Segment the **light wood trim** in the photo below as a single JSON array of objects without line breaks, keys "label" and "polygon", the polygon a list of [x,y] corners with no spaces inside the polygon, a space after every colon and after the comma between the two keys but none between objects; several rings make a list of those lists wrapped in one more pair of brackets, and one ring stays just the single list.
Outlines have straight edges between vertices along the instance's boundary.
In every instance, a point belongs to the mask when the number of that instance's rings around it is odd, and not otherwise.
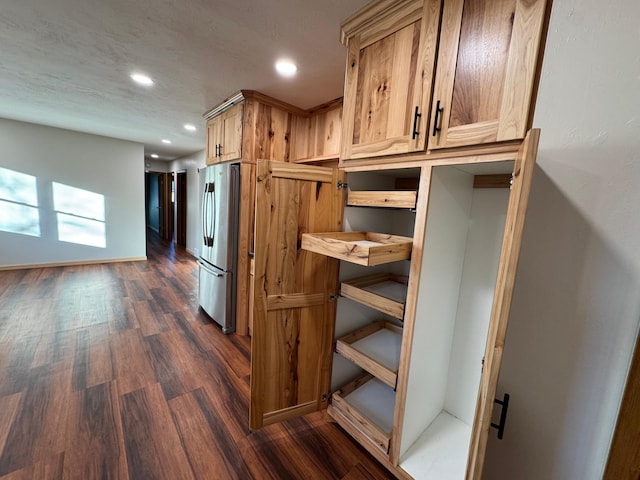
[{"label": "light wood trim", "polygon": [[333,154],[317,156],[300,159],[295,160],[294,163],[299,164],[324,164],[335,163],[337,167],[339,160],[339,154],[335,153],[337,154]]},{"label": "light wood trim", "polygon": [[[370,232],[333,232],[329,233],[302,234],[302,249],[365,266],[372,266],[410,258],[413,238]],[[379,245],[363,245],[351,242],[368,241],[379,243]]]},{"label": "light wood trim", "polygon": [[320,167],[309,165],[301,165],[299,164],[291,165],[281,162],[273,162],[271,165],[271,174],[273,178],[282,177],[300,180],[319,181],[326,183],[331,183],[333,180],[333,175],[331,171],[325,167]]},{"label": "light wood trim", "polygon": [[239,90],[228,97],[208,111],[203,114],[203,118],[207,120],[217,116],[237,104],[245,100],[252,100],[290,112],[304,117],[308,115],[307,111],[295,106],[253,90]]},{"label": "light wood trim", "polygon": [[[498,120],[490,120],[482,122],[477,122],[470,125],[463,125],[455,127],[447,128],[446,133],[445,132],[444,126],[440,134],[446,137],[446,147],[462,147],[466,145],[470,145],[494,142],[498,140],[498,130],[500,125]],[[450,112],[450,108],[447,110]]]},{"label": "light wood trim", "polygon": [[271,106],[299,116],[309,116],[307,111],[296,106],[253,90],[242,90],[243,97],[246,99],[250,99],[265,105]]},{"label": "light wood trim", "polygon": [[518,140],[499,144],[469,148],[462,148],[411,153],[400,156],[383,156],[376,158],[341,161],[340,166],[347,172],[404,168],[420,167],[427,163],[435,165],[447,165],[512,160],[517,158],[522,141]]},{"label": "light wood trim", "polygon": [[387,314],[395,318],[403,319],[405,306],[403,302],[399,302],[381,295],[364,290],[365,287],[388,281],[393,281],[407,285],[408,281],[407,277],[395,275],[390,273],[382,273],[342,282],[341,287],[341,296],[348,298]]},{"label": "light wood trim", "polygon": [[417,195],[417,191],[349,191],[347,197],[347,206],[354,206],[383,207],[404,208],[415,208]]},{"label": "light wood trim", "polygon": [[318,293],[314,294],[298,294],[276,295],[271,295],[267,297],[267,311],[275,310],[307,307],[311,306],[324,304],[327,298],[327,294],[323,293]]},{"label": "light wood trim", "polygon": [[402,337],[402,328],[386,321],[378,321],[350,333],[340,338],[336,342],[336,351],[345,358],[353,362],[392,388],[396,388],[397,376],[397,370],[393,370],[379,363],[374,359],[363,353],[351,345],[383,329],[387,329]]},{"label": "light wood trim", "polygon": [[316,401],[312,401],[306,403],[294,406],[274,412],[264,414],[263,419],[263,425],[267,425],[280,422],[292,418],[292,416],[300,416],[312,413],[318,410]]},{"label": "light wood trim", "polygon": [[109,259],[86,260],[62,262],[51,262],[32,264],[17,264],[0,266],[0,271],[4,271],[24,269],[49,268],[52,267],[75,266],[80,265],[89,265],[126,262],[147,261],[146,255],[141,257],[128,257]]},{"label": "light wood trim", "polygon": [[373,155],[377,155],[381,152],[384,152],[384,155],[391,155],[404,154],[408,152],[408,146],[410,139],[410,135],[405,135],[386,139],[375,142],[369,142],[357,145],[352,145],[351,150],[351,154],[347,161],[362,159],[367,159]]},{"label": "light wood trim", "polygon": [[379,447],[371,442],[371,440],[365,435],[348,419],[338,410],[330,404],[327,410],[327,415],[334,421],[352,437],[364,448],[379,462],[393,474],[396,478],[404,480],[415,480],[410,476],[404,470],[391,464],[386,453],[381,451]]},{"label": "light wood trim", "polygon": [[527,135],[520,151],[520,173],[515,174],[510,196],[495,293],[484,359],[484,364],[471,440],[467,469],[467,478],[479,480],[482,474],[495,396],[502,358],[513,291],[529,196],[535,163],[540,132],[538,129],[533,129]]},{"label": "light wood trim", "polygon": [[537,79],[537,69],[538,57],[545,20],[546,0],[530,1],[517,0],[516,5],[513,30],[511,37],[511,41],[499,117],[500,121],[496,137],[498,141],[505,139],[522,137],[528,128],[529,112],[533,104],[533,92],[535,83]]},{"label": "light wood trim", "polygon": [[355,37],[349,41],[345,71],[345,86],[342,119],[340,149],[340,164],[341,166],[344,158],[351,158],[355,123],[357,94],[357,80],[360,58],[360,45],[359,38]]},{"label": "light wood trim", "polygon": [[[441,25],[441,40],[438,46],[438,57],[436,71],[436,79],[432,102],[432,112],[435,112],[438,99],[441,103],[442,112],[439,119],[441,130],[436,136],[429,136],[428,147],[433,149],[447,145],[447,135],[451,109],[450,102],[453,96],[454,80],[456,72],[457,57],[462,19],[464,0],[449,0],[444,4]],[[429,124],[429,132],[433,132],[436,114],[432,114]]]},{"label": "light wood trim", "polygon": [[640,478],[640,431],[640,333],[636,340],[635,352],[633,356],[624,394],[621,405],[603,479],[608,480],[635,480]]},{"label": "light wood trim", "polygon": [[306,113],[311,116],[319,115],[342,107],[343,103],[343,96],[339,97],[306,110]]},{"label": "light wood trim", "polygon": [[342,415],[351,421],[357,429],[364,433],[369,438],[369,442],[373,442],[382,452],[387,453],[390,439],[390,434],[379,429],[372,421],[362,414],[355,408],[349,404],[349,402],[342,397],[343,393],[339,391],[333,393],[332,401],[333,408],[337,409]]},{"label": "light wood trim", "polygon": [[[386,31],[385,27],[380,24],[381,20],[386,20],[385,24],[394,23],[386,19],[399,15],[398,12],[404,12],[405,9],[422,5],[423,0],[406,0],[402,1],[394,0],[380,0],[371,2],[341,22],[341,36],[340,40],[343,45],[348,46],[348,42],[355,36],[372,29],[376,31],[379,29]],[[393,33],[393,30],[386,34]]]},{"label": "light wood trim", "polygon": [[407,288],[407,300],[405,306],[403,335],[396,391],[396,404],[393,425],[394,433],[391,441],[389,454],[391,465],[398,465],[399,461],[400,442],[402,437],[402,430],[404,418],[405,405],[407,397],[409,367],[416,319],[416,311],[420,281],[420,271],[422,263],[426,230],[425,230],[428,212],[430,186],[432,173],[432,167],[428,164],[421,169],[419,188],[421,194],[418,198],[416,213],[414,233],[414,246],[412,253],[410,268],[410,275]]},{"label": "light wood trim", "polygon": [[473,188],[510,188],[512,175],[510,174],[495,174],[493,175],[475,175],[474,177]]},{"label": "light wood trim", "polygon": [[[253,305],[252,284],[255,278],[251,275],[250,268],[252,261],[249,255],[253,248],[256,168],[255,164],[241,163],[240,168],[240,198],[238,242],[237,290],[236,327],[236,335],[249,335],[250,316],[253,317]],[[242,299],[249,299],[245,303]]]}]

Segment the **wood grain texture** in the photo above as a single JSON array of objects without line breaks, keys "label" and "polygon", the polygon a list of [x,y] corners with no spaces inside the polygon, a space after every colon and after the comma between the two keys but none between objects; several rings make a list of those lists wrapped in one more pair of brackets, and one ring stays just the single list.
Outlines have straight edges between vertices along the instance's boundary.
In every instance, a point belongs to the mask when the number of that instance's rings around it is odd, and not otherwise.
[{"label": "wood grain texture", "polygon": [[[450,0],[444,5],[429,132],[433,132],[436,127],[440,129],[438,133],[429,137],[429,149],[450,148],[523,138],[529,126],[539,67],[541,38],[547,11],[547,0],[477,0]],[[436,122],[435,110],[438,101],[442,110]]]},{"label": "wood grain texture", "polygon": [[[348,46],[348,50],[342,129],[341,162],[354,158],[365,158],[374,156],[399,154],[424,149],[426,138],[425,133],[430,102],[435,59],[440,7],[441,2],[437,0],[428,1],[378,2],[366,7],[343,23],[343,39]],[[416,107],[421,115],[414,118]],[[414,122],[417,135],[413,136]]]},{"label": "wood grain texture", "polygon": [[314,255],[299,248],[299,239],[302,232],[341,228],[342,214],[342,192],[337,188],[338,172],[332,169],[275,162],[259,161],[257,175],[254,321],[252,343],[251,404],[251,428],[294,415],[321,409],[328,395],[328,375],[333,337],[333,308],[326,292],[336,292],[337,270],[336,261],[320,255]]},{"label": "wood grain texture", "polygon": [[347,206],[361,206],[378,207],[401,208],[415,208],[417,195],[417,191],[348,191]]},{"label": "wood grain texture", "polygon": [[[121,479],[164,478],[255,478],[264,479],[298,478],[301,471],[310,478],[342,479],[366,473],[370,479],[390,479],[391,475],[339,429],[316,414],[251,432],[248,426],[250,341],[244,336],[222,334],[221,329],[197,307],[197,265],[194,258],[171,243],[161,241],[156,234],[149,232],[148,261],[21,270],[0,271],[0,466],[1,480]],[[166,300],[160,304],[150,292],[164,293]],[[141,313],[149,316],[144,328],[137,321]],[[51,321],[42,321],[44,311]]]},{"label": "wood grain texture", "polygon": [[380,311],[398,319],[403,319],[405,303],[397,301],[376,293],[365,290],[368,287],[385,282],[393,282],[406,286],[409,278],[388,273],[381,273],[342,282],[341,287],[341,295]]},{"label": "wood grain texture", "polygon": [[373,266],[400,260],[410,259],[413,240],[409,237],[369,232],[345,232],[338,231],[327,233],[306,233],[302,235],[302,249],[365,266]]}]

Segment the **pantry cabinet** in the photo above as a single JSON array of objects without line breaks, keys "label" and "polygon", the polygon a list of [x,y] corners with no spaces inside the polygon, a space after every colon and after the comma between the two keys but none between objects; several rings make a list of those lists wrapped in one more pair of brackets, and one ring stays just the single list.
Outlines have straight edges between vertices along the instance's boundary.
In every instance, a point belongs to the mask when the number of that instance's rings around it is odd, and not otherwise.
[{"label": "pantry cabinet", "polygon": [[335,169],[259,161],[257,180],[255,280],[250,422],[252,428],[322,409],[398,478],[443,479],[481,479],[487,440],[492,423],[497,384],[539,134],[535,129],[510,149],[489,149],[452,155],[426,154],[419,160]]},{"label": "pantry cabinet", "polygon": [[540,65],[542,40],[548,0],[377,0],[342,23],[342,40],[348,49],[345,82],[341,162],[436,149],[477,145],[523,139],[531,124]]}]

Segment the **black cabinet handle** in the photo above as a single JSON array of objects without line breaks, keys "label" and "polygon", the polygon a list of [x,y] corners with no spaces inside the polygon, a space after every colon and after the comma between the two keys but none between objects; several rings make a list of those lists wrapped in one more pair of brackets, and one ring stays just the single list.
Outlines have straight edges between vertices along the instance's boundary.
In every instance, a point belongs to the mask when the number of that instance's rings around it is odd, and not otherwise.
[{"label": "black cabinet handle", "polygon": [[222,144],[220,144],[218,145],[219,149],[219,156],[222,156]]},{"label": "black cabinet handle", "polygon": [[418,126],[418,122],[421,117],[421,115],[419,112],[419,108],[417,105],[415,108],[414,117],[412,139],[415,139],[419,134],[419,132],[417,128]]},{"label": "black cabinet handle", "polygon": [[440,107],[440,100],[438,100],[436,104],[435,115],[433,127],[432,136],[436,136],[437,132],[439,132],[441,129],[438,125],[440,119],[440,115],[443,111],[443,108]]},{"label": "black cabinet handle", "polygon": [[501,440],[503,437],[506,420],[509,404],[510,397],[509,394],[505,393],[502,400],[494,399],[494,403],[501,405],[501,413],[500,417],[499,424],[491,423],[491,427],[498,429],[497,438]]},{"label": "black cabinet handle", "polygon": [[215,157],[218,157],[219,155],[219,146],[217,143],[215,146]]}]

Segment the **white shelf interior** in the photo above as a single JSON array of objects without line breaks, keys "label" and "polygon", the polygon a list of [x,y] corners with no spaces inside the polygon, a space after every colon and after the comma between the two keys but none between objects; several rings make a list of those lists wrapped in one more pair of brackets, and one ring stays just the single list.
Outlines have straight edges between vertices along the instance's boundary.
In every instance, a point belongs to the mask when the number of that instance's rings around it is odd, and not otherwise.
[{"label": "white shelf interior", "polygon": [[463,480],[466,472],[466,463],[471,435],[471,427],[443,410],[409,449],[400,461],[400,467],[416,479],[453,480]]},{"label": "white shelf interior", "polygon": [[351,347],[366,355],[378,363],[393,371],[398,371],[402,336],[400,333],[384,328],[372,334],[351,344]]},{"label": "white shelf interior", "polygon": [[375,378],[373,378],[343,398],[346,401],[354,408],[372,422],[382,431],[390,434],[392,429],[395,401],[395,393],[392,388]]},{"label": "white shelf interior", "polygon": [[[457,473],[453,476],[416,474],[415,478],[437,479],[450,478],[464,478],[469,445],[469,436],[452,432],[470,431],[473,424],[481,374],[481,364],[484,353],[492,306],[509,196],[509,189],[473,189],[473,174],[454,167],[438,167],[433,170],[418,301],[413,336],[400,450],[400,457],[411,464],[409,452],[418,449],[422,458],[419,463],[434,465],[440,462],[438,444],[430,439],[434,436],[447,438],[448,445],[442,448],[453,455],[447,461]],[[417,448],[427,440],[430,448]],[[443,423],[451,426],[444,430]]]},{"label": "white shelf interior", "polygon": [[397,302],[404,303],[406,302],[407,290],[407,285],[401,283],[388,280],[383,282],[361,288],[364,290],[379,295]]}]

